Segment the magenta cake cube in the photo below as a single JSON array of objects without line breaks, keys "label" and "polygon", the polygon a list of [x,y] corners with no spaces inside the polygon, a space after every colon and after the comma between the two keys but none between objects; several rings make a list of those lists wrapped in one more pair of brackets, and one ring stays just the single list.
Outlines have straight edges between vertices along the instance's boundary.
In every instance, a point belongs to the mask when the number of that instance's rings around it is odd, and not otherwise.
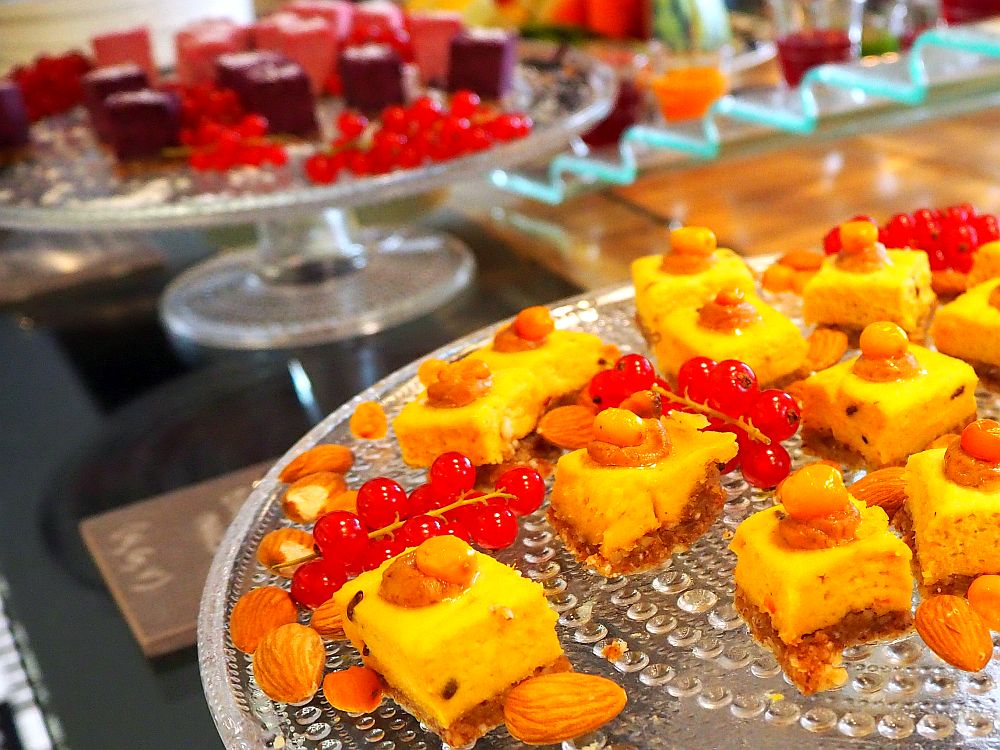
[{"label": "magenta cake cube", "polygon": [[185,26],[176,35],[176,70],[178,79],[182,84],[191,85],[214,82],[215,74],[215,63],[218,57],[225,54],[249,50],[250,44],[250,34],[248,29],[228,19],[204,19]]},{"label": "magenta cake cube", "polygon": [[113,94],[105,100],[105,108],[111,133],[110,142],[117,157],[121,160],[149,158],[159,158],[164,148],[179,145],[180,117],[180,103],[178,97],[172,92],[144,89]]},{"label": "magenta cake cube", "polygon": [[451,42],[448,83],[449,91],[472,90],[484,99],[500,99],[512,89],[517,56],[517,33],[498,29],[469,29],[453,38]]},{"label": "magenta cake cube", "polygon": [[243,95],[244,106],[250,111],[260,114],[267,118],[272,133],[285,133],[305,137],[315,134],[318,128],[315,112],[315,103],[308,77],[302,67],[293,61],[280,62],[262,62],[248,70],[246,76],[246,89]]},{"label": "magenta cake cube", "polygon": [[290,12],[279,12],[265,18],[256,25],[254,31],[255,47],[279,52],[297,63],[305,70],[314,93],[320,92],[329,76],[333,71],[338,49],[337,35],[332,25],[322,17],[306,18]]},{"label": "magenta cake cube", "polygon": [[319,17],[325,19],[333,29],[339,42],[344,40],[350,35],[354,19],[354,5],[346,0],[293,0],[282,6],[281,10],[293,13],[305,18]]},{"label": "magenta cake cube", "polygon": [[233,53],[222,55],[216,60],[216,72],[215,81],[218,88],[231,89],[236,92],[242,103],[246,93],[249,70],[263,63],[281,63],[288,62],[288,58],[279,52],[271,50],[255,50],[245,52]]},{"label": "magenta cake cube", "polygon": [[407,17],[407,28],[409,32],[415,62],[418,67],[422,84],[445,86],[448,77],[451,41],[465,29],[461,14],[445,11],[411,12]]},{"label": "magenta cake cube", "polygon": [[127,29],[104,33],[92,37],[91,43],[94,54],[95,67],[106,67],[127,64],[137,65],[145,72],[149,81],[154,83],[157,79],[157,70],[154,62],[148,26],[141,26]]},{"label": "magenta cake cube", "polygon": [[110,141],[110,130],[106,111],[105,102],[108,97],[119,92],[135,91],[146,88],[149,84],[146,73],[138,66],[132,63],[96,69],[86,74],[81,80],[84,105],[88,112],[92,126],[101,141]]},{"label": "magenta cake cube", "polygon": [[375,113],[390,105],[404,103],[403,64],[399,54],[391,46],[380,44],[368,44],[346,49],[339,58],[338,68],[342,86],[342,95],[347,106],[369,113]]},{"label": "magenta cake cube", "polygon": [[29,141],[29,122],[25,102],[19,86],[11,81],[0,80],[0,149],[16,148],[26,145]]}]

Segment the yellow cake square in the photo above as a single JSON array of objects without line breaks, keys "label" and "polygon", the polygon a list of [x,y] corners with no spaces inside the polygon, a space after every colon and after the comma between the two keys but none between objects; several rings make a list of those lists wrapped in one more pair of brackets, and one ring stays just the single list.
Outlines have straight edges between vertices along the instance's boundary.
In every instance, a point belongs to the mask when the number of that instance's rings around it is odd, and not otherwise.
[{"label": "yellow cake square", "polygon": [[921,251],[899,250],[887,250],[889,263],[876,270],[858,272],[844,269],[838,262],[838,256],[827,258],[819,272],[807,283],[803,291],[803,313],[806,323],[860,330],[872,322],[886,320],[897,324],[910,334],[920,333],[927,321],[936,302],[936,297],[931,287],[931,273],[926,253]]},{"label": "yellow cake square", "polygon": [[913,454],[907,461],[904,476],[906,499],[904,504],[905,524],[912,539],[918,572],[918,584],[930,591],[940,590],[964,594],[972,578],[985,573],[1000,573],[1000,491],[962,486],[945,475],[945,447]]},{"label": "yellow cake square", "polygon": [[856,357],[813,375],[797,384],[794,390],[802,405],[803,435],[818,447],[828,447],[830,441],[848,448],[861,456],[869,465],[877,467],[903,463],[910,454],[922,450],[935,438],[961,428],[976,416],[975,392],[978,380],[972,367],[961,361],[916,345],[909,345],[909,352],[915,357],[919,370],[914,377],[886,382],[872,382],[853,373]]},{"label": "yellow cake square", "polygon": [[401,606],[386,600],[380,593],[383,577],[393,560],[346,583],[334,596],[342,612],[345,634],[362,655],[365,663],[380,674],[394,699],[454,746],[464,746],[502,721],[502,698],[510,687],[538,673],[569,669],[555,631],[557,615],[548,605],[542,586],[486,555],[475,553],[478,572],[473,582],[457,595],[425,606]]},{"label": "yellow cake square", "polygon": [[731,250],[724,248],[717,248],[712,255],[713,262],[706,269],[693,273],[671,273],[663,269],[664,255],[654,255],[637,258],[631,265],[631,274],[639,322],[645,331],[654,332],[661,328],[660,320],[678,307],[698,307],[723,289],[740,289],[749,294],[755,294],[755,282],[752,272],[740,256]]},{"label": "yellow cake square", "polygon": [[938,350],[968,362],[1000,366],[1000,310],[990,303],[991,296],[1000,285],[1000,277],[973,287],[953,301],[938,309],[931,326],[931,335]]},{"label": "yellow cake square", "polygon": [[721,511],[724,494],[720,486],[718,467],[736,456],[737,446],[733,433],[701,431],[708,421],[700,415],[673,413],[662,419],[670,444],[668,455],[651,465],[634,467],[602,465],[594,460],[585,448],[564,454],[557,462],[549,512],[549,518],[565,543],[577,558],[606,575],[629,572],[650,567],[688,546],[710,527]]},{"label": "yellow cake square", "polygon": [[748,296],[744,302],[755,307],[759,320],[750,325],[734,330],[716,330],[702,324],[699,309],[689,307],[676,309],[662,318],[654,332],[654,352],[659,368],[670,377],[675,377],[682,364],[694,356],[706,356],[714,360],[736,359],[745,362],[753,369],[762,387],[767,387],[801,370],[808,351],[808,343],[797,326],[785,316],[755,296]]},{"label": "yellow cake square", "polygon": [[429,466],[438,455],[448,451],[457,451],[465,455],[476,465],[499,464],[513,456],[516,442],[533,430],[542,412],[546,399],[539,389],[538,380],[529,371],[511,367],[491,374],[491,386],[486,394],[463,406],[450,407],[431,405],[426,391],[405,406],[392,423],[404,462],[413,466]]}]

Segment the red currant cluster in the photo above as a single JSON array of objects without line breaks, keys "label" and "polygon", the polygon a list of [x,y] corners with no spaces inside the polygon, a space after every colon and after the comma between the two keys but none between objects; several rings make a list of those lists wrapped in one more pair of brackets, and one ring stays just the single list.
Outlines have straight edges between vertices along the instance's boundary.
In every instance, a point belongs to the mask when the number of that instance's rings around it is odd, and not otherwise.
[{"label": "red currant cluster", "polygon": [[[992,214],[978,214],[971,204],[963,203],[941,209],[920,208],[912,213],[896,213],[879,230],[879,241],[891,248],[915,248],[924,250],[928,254],[931,269],[936,271],[951,269],[965,273],[971,270],[974,252],[983,244],[1000,239],[1000,228],[997,217]],[[840,251],[840,240],[838,228],[834,228],[824,238],[824,249],[829,255]],[[864,220],[877,224],[870,216],[856,216],[851,220]]]},{"label": "red currant cluster", "polygon": [[179,89],[182,115],[181,144],[190,148],[189,163],[196,171],[224,171],[239,165],[260,166],[264,164],[283,165],[289,160],[284,147],[266,138],[269,127],[267,119],[259,114],[245,113],[233,91],[204,84]]},{"label": "red currant cluster", "polygon": [[351,576],[377,567],[387,560],[431,537],[450,534],[486,549],[501,549],[514,543],[518,532],[517,517],[534,512],[542,505],[545,492],[544,482],[538,472],[527,467],[515,467],[502,474],[494,484],[494,492],[488,494],[473,490],[477,469],[467,457],[457,452],[441,454],[432,464],[427,481],[407,493],[399,483],[390,478],[378,477],[365,482],[357,492],[357,513],[340,510],[325,514],[316,521],[313,536],[319,557],[298,567],[292,577],[291,594],[300,605],[313,608],[328,600]]},{"label": "red currant cluster", "polygon": [[799,405],[789,393],[776,389],[760,390],[756,376],[750,365],[736,360],[715,361],[705,357],[695,357],[684,363],[678,373],[676,394],[662,378],[658,378],[649,359],[639,354],[629,354],[620,358],[611,369],[600,372],[592,378],[587,390],[591,400],[600,409],[618,406],[633,393],[655,387],[672,403],[672,410],[705,414],[709,419],[708,430],[733,432],[738,438],[739,453],[725,468],[725,474],[739,467],[749,484],[763,488],[776,486],[790,471],[790,457],[780,442],[793,436],[799,427],[800,415]]},{"label": "red currant cluster", "polygon": [[29,119],[33,121],[64,112],[81,103],[82,99],[81,79],[92,67],[90,60],[79,52],[74,51],[57,56],[39,56],[31,64],[15,67],[10,73],[10,77],[19,87],[24,98]]},{"label": "red currant cluster", "polygon": [[383,174],[399,169],[411,169],[429,162],[438,162],[489,149],[494,143],[514,140],[529,135],[533,126],[531,118],[523,114],[498,112],[490,106],[482,104],[478,95],[469,91],[458,91],[452,97],[449,109],[429,96],[421,97],[407,107],[395,105],[383,110],[379,123],[371,123],[362,115],[352,111],[341,112],[337,120],[338,135],[334,140],[329,151],[315,153],[305,161],[305,174],[315,184],[328,184],[335,182],[343,171],[358,176]]}]

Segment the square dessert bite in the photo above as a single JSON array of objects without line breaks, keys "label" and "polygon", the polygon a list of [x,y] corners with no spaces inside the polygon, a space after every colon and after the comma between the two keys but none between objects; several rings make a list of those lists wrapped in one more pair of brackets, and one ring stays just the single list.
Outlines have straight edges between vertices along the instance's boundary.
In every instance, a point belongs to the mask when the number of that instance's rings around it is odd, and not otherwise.
[{"label": "square dessert bite", "polygon": [[175,36],[176,56],[176,72],[181,84],[194,85],[201,83],[210,83],[214,80],[216,59],[221,55],[249,50],[250,44],[250,33],[248,28],[228,19],[218,18],[207,18],[191,22],[180,29]]},{"label": "square dessert bite", "polygon": [[346,49],[340,54],[337,65],[342,84],[344,101],[350,107],[369,113],[379,112],[387,106],[402,104],[406,100],[403,79],[403,62],[394,48],[385,44],[366,44]]},{"label": "square dessert bite", "polygon": [[654,351],[660,369],[668,376],[675,377],[683,363],[696,356],[705,356],[717,361],[735,359],[746,363],[753,369],[761,386],[765,388],[787,379],[802,370],[808,350],[808,343],[797,326],[785,316],[756,297],[735,289],[721,291],[711,300],[698,307],[680,308],[661,318],[653,331]]},{"label": "square dessert bite", "polygon": [[[343,614],[344,631],[370,668],[380,675],[393,699],[454,747],[465,747],[503,721],[502,702],[510,688],[528,678],[546,672],[565,671],[570,668],[555,633],[556,614],[548,605],[542,587],[503,564],[453,538],[438,537],[348,582],[334,597]],[[427,567],[423,563],[430,547],[464,547],[476,574],[470,582],[425,585]]]},{"label": "square dessert bite", "polygon": [[938,309],[931,326],[931,335],[939,351],[974,364],[1000,367],[1000,291],[1000,279],[993,279],[973,287],[953,301]]},{"label": "square dessert bite", "polygon": [[529,371],[513,368],[494,372],[482,361],[466,359],[455,363],[443,363],[425,382],[428,388],[413,401],[407,404],[392,423],[404,461],[411,466],[429,466],[438,455],[450,451],[457,451],[468,457],[475,465],[498,464],[513,457],[517,440],[529,434],[534,428],[542,411],[545,400],[539,389],[537,380]]},{"label": "square dessert bite", "polygon": [[414,60],[418,67],[421,83],[441,86],[446,82],[449,68],[451,40],[465,28],[462,17],[459,13],[444,11],[425,11],[409,13],[406,21],[412,44]]},{"label": "square dessert bite", "polygon": [[315,133],[318,128],[315,110],[315,101],[312,94],[308,77],[300,65],[290,60],[276,62],[267,60],[247,68],[240,97],[246,108],[267,118],[270,132],[307,137]]},{"label": "square dessert bite", "polygon": [[957,359],[908,343],[902,330],[890,323],[876,323],[866,328],[861,337],[862,355],[819,372],[795,384],[793,391],[802,404],[803,437],[821,452],[838,456],[845,448],[874,468],[902,463],[912,454],[922,450],[937,437],[960,429],[975,418],[977,406],[975,395],[978,380],[973,367]]},{"label": "square dessert bite", "polygon": [[911,455],[904,472],[906,499],[897,520],[913,550],[918,584],[927,593],[949,593],[964,596],[971,581],[979,575],[1000,573],[1000,428],[994,420],[979,420],[965,428],[962,438],[956,437],[947,448],[932,449]]},{"label": "square dessert bite", "polygon": [[120,160],[161,158],[163,149],[179,145],[180,123],[180,105],[178,97],[170,92],[148,90],[130,91],[114,94],[106,99],[104,105],[109,127],[111,145]]},{"label": "square dessert bite", "polygon": [[300,65],[308,76],[313,94],[319,94],[334,68],[339,46],[337,33],[327,20],[319,16],[305,17],[291,12],[278,12],[266,17],[254,26],[254,40],[257,48],[279,52]]},{"label": "square dessert bite", "polygon": [[510,91],[513,85],[517,54],[518,35],[514,32],[498,29],[477,28],[461,32],[452,38],[449,55],[448,90],[453,92],[461,90],[471,90],[484,99],[500,99]]},{"label": "square dessert bite", "polygon": [[719,468],[737,454],[736,436],[727,432],[701,431],[708,423],[704,416],[675,412],[666,417],[642,419],[628,411],[611,408],[600,413],[595,421],[596,439],[585,448],[565,454],[557,462],[548,518],[565,544],[578,560],[607,576],[634,572],[656,566],[675,552],[684,550],[710,527],[720,513],[725,496],[720,484]]},{"label": "square dessert bite", "polygon": [[848,495],[838,471],[827,465],[812,464],[789,476],[778,493],[781,504],[755,513],[738,526],[730,547],[737,557],[735,569],[735,604],[755,639],[774,653],[786,674],[801,691],[807,694],[840,686],[846,681],[847,673],[841,666],[844,647],[896,636],[909,629],[913,582],[910,570],[911,553],[907,545],[890,531],[886,514],[880,507],[868,507]]},{"label": "square dessert bite", "polygon": [[19,86],[11,81],[0,80],[0,150],[21,148],[29,143],[29,130],[30,124],[24,99]]},{"label": "square dessert bite", "polygon": [[936,303],[936,297],[931,287],[931,273],[927,255],[924,251],[904,250],[886,250],[877,240],[877,227],[866,220],[842,224],[840,231],[843,248],[838,254],[825,260],[820,270],[806,285],[803,291],[803,315],[807,323],[859,330],[876,321],[891,321],[903,328],[909,335],[921,334]]},{"label": "square dessert bite", "polygon": [[99,68],[125,64],[133,64],[138,66],[144,71],[151,82],[155,82],[157,78],[157,70],[154,62],[149,30],[146,25],[99,34],[90,39],[94,54],[95,67]]},{"label": "square dessert bite", "polygon": [[134,91],[145,89],[149,84],[146,73],[134,63],[95,69],[81,78],[84,105],[87,110],[91,124],[99,139],[106,142],[111,138],[110,126],[104,104],[106,99],[113,94],[126,91]]},{"label": "square dessert bite", "polygon": [[750,295],[755,294],[755,281],[751,271],[740,257],[731,250],[717,247],[715,235],[707,228],[691,226],[671,231],[671,253],[640,257],[631,264],[631,272],[639,324],[645,334],[654,340],[662,318],[677,309],[685,307],[697,308],[725,289],[739,289]]}]

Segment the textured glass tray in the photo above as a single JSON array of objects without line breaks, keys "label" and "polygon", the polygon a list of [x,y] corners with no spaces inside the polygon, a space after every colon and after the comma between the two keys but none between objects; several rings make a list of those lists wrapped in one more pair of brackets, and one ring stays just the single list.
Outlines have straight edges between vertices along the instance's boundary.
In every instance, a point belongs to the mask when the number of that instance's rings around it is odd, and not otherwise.
[{"label": "textured glass tray", "polygon": [[[196,172],[183,163],[125,170],[94,140],[82,109],[37,123],[32,130],[33,148],[30,157],[0,169],[0,226],[30,230],[123,230],[215,225],[275,218],[291,210],[332,206],[347,208],[381,202],[445,186],[466,179],[480,178],[491,170],[551,155],[609,111],[618,87],[612,69],[579,52],[566,49],[555,63],[556,48],[548,43],[522,43],[513,92],[504,100],[506,108],[529,112],[536,125],[530,136],[458,159],[368,178],[344,178],[329,186],[313,186],[304,177],[301,161],[315,150],[312,143],[289,145],[290,163],[283,168],[240,168],[222,174]],[[340,104],[327,99],[320,109],[320,125],[329,127]]]},{"label": "textured glass tray", "polygon": [[[558,634],[576,670],[606,675],[624,685],[630,700],[622,715],[598,732],[564,748],[734,748],[999,747],[1000,667],[995,659],[985,671],[971,675],[951,668],[928,651],[916,635],[876,646],[853,648],[845,655],[850,677],[846,687],[806,698],[785,680],[773,656],[752,641],[732,605],[734,556],[727,550],[734,528],[748,515],[771,504],[772,493],[754,490],[737,474],[724,478],[728,497],[721,519],[689,550],[656,571],[607,580],[580,567],[564,549],[540,512],[524,519],[517,543],[497,556],[542,584],[553,608],[560,613]],[[356,441],[350,436],[347,421],[358,401],[378,398],[391,417],[420,390],[415,363],[391,376],[330,415],[287,453],[259,484],[230,527],[211,567],[197,627],[201,670],[207,699],[223,740],[230,750],[279,746],[333,750],[373,747],[382,750],[423,750],[440,747],[440,740],[389,700],[371,714],[352,716],[333,710],[321,695],[302,705],[273,704],[253,684],[249,658],[233,649],[227,634],[228,613],[241,594],[256,586],[283,583],[258,566],[253,555],[264,533],[287,523],[281,515],[276,473],[293,456],[319,442],[343,442],[354,446],[356,458],[351,485],[379,474],[395,477],[411,488],[423,480],[423,472],[404,466],[392,437],[377,441]],[[631,287],[576,298],[553,307],[559,327],[595,332],[625,350],[646,351],[645,343],[633,324],[634,306]],[[333,643],[327,645],[327,668],[336,669],[361,661],[349,644]],[[492,327],[437,351],[436,356],[451,359],[489,340]],[[614,664],[599,656],[602,649],[613,637],[625,640],[629,650]],[[479,741],[481,748],[521,747],[501,728]],[[1000,415],[996,394],[979,392],[980,415]],[[785,443],[798,466],[804,461],[798,437]]]}]

